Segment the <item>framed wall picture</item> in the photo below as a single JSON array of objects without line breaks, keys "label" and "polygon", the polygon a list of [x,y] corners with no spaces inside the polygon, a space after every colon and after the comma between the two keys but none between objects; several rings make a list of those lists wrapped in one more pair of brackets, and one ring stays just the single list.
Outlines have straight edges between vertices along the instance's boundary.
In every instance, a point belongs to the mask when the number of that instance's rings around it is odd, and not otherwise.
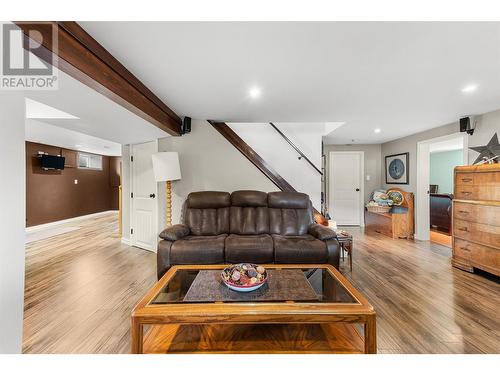
[{"label": "framed wall picture", "polygon": [[409,184],[409,152],[399,154],[389,155],[385,157],[385,168],[386,184]]}]

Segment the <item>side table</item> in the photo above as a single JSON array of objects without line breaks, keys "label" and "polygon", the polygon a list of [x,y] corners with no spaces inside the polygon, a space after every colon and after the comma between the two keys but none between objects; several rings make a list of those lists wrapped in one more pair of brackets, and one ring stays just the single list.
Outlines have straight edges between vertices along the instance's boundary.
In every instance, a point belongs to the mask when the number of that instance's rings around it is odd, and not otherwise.
[{"label": "side table", "polygon": [[353,243],[353,239],[352,235],[347,232],[343,231],[341,231],[337,233],[337,239],[340,245],[342,253],[342,260],[344,260],[344,252],[347,252],[349,260],[349,265],[351,273],[352,271],[352,259]]}]

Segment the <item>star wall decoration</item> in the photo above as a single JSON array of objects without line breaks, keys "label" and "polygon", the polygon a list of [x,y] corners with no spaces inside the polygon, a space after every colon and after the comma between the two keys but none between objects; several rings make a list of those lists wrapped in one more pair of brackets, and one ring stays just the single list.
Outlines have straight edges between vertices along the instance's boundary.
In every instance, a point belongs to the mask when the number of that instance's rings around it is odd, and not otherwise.
[{"label": "star wall decoration", "polygon": [[475,160],[473,164],[475,164],[483,160],[484,156],[488,159],[500,155],[500,145],[498,139],[497,133],[496,132],[486,146],[470,147],[471,150],[475,151],[480,153],[476,160]]}]

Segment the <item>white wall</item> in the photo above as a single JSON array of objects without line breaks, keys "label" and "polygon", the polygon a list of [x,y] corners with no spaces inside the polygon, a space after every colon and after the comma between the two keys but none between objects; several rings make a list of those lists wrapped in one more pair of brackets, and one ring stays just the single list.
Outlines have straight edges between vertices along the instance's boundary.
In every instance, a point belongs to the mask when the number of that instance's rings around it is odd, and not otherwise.
[{"label": "white wall", "polygon": [[[182,205],[184,200],[190,192],[207,190],[226,191],[230,192],[245,189],[266,191],[267,192],[280,190],[232,145],[206,121],[192,119],[192,132],[180,137],[168,137],[159,140],[159,151],[174,151],[179,152],[182,180],[172,182],[173,194],[173,223],[179,223]],[[161,183],[158,190],[161,209],[159,213],[159,226],[163,229],[165,221],[164,200],[165,192],[164,183]]]},{"label": "white wall", "polygon": [[[455,133],[459,131],[459,123],[455,122],[423,132],[382,144],[382,158],[381,179],[384,184],[385,188],[398,187],[410,192],[416,192],[417,151],[417,143],[426,140]],[[385,156],[404,152],[409,152],[409,162],[410,180],[408,185],[395,185],[385,184]],[[486,145],[496,131],[500,137],[500,110],[489,112],[477,117],[477,126],[473,135],[468,137],[468,145],[469,147]],[[469,164],[472,164],[479,153],[469,150]]]},{"label": "white wall", "polygon": [[[328,196],[329,188],[329,178],[328,174],[329,170],[329,153],[332,151],[364,151],[364,167],[365,171],[364,178],[364,200],[366,204],[368,202],[371,194],[375,189],[382,187],[381,174],[380,174],[382,162],[381,153],[381,144],[368,144],[366,145],[354,144],[352,145],[324,145],[324,152],[326,156],[326,168],[327,174],[326,178],[327,184],[327,201],[330,197]],[[369,180],[365,179],[369,176]]]},{"label": "white wall", "polygon": [[0,353],[21,353],[24,294],[25,237],[25,134],[25,115],[24,96],[22,92],[0,91],[0,149],[2,153],[0,160],[0,170],[2,171],[0,185],[0,194],[2,201],[0,212],[0,237],[3,241],[0,250]]},{"label": "white wall", "polygon": [[122,174],[121,178],[122,182],[122,239],[127,243],[130,239],[130,225],[131,203],[130,195],[131,191],[131,187],[130,184],[131,180],[130,157],[130,145],[122,145]]},{"label": "white wall", "polygon": [[[227,123],[233,130],[289,183],[298,191],[303,192],[309,195],[315,208],[321,211],[321,175],[304,159],[298,160],[299,154],[267,123]],[[324,123],[274,123],[305,155],[306,155],[317,168],[321,170],[321,144],[325,129]]]},{"label": "white wall", "polygon": [[[406,191],[416,193],[417,186],[416,182],[417,162],[417,143],[422,141],[447,135],[457,132],[458,125],[452,124],[443,126],[396,140],[382,144],[381,155],[382,153],[381,180],[386,189],[393,187],[401,188]],[[385,183],[385,156],[395,154],[404,153],[409,151],[409,184],[405,185],[393,185]]]}]

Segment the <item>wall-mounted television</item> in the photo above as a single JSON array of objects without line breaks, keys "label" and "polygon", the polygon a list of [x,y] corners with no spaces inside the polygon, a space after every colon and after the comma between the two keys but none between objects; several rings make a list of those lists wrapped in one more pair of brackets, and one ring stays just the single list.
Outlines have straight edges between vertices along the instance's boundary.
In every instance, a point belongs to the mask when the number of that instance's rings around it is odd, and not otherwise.
[{"label": "wall-mounted television", "polygon": [[53,155],[41,154],[43,155],[39,155],[39,156],[41,160],[41,168],[45,170],[62,170],[64,169],[65,161],[65,157]]}]

